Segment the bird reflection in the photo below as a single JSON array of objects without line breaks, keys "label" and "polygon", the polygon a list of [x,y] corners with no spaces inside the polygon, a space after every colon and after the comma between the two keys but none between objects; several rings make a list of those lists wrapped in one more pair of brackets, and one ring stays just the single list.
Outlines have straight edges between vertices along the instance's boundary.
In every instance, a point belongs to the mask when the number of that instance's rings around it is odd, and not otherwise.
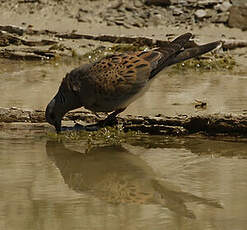
[{"label": "bird reflection", "polygon": [[99,198],[108,202],[116,204],[124,203],[147,204],[158,204],[169,209],[178,215],[190,218],[195,218],[194,213],[186,207],[186,202],[195,202],[210,205],[216,207],[222,207],[216,201],[199,197],[186,192],[182,192],[171,186],[162,180],[159,180],[150,166],[144,161],[121,146],[103,147],[99,147],[93,148],[86,154],[66,148],[63,143],[54,141],[47,141],[46,147],[47,155],[55,164],[63,177],[66,184],[75,191],[82,193],[90,193]]}]

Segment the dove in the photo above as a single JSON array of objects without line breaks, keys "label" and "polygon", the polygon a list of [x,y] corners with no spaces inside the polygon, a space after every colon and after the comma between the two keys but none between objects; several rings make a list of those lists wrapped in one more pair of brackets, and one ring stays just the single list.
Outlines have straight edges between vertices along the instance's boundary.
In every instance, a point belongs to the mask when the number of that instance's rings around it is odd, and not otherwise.
[{"label": "dove", "polygon": [[45,115],[47,122],[54,126],[58,134],[61,130],[61,121],[63,117],[68,111],[83,107],[95,113],[100,112],[110,113],[100,124],[106,124],[115,119],[117,115],[125,110],[129,104],[130,104],[147,91],[154,78],[165,68],[172,65],[203,54],[221,46],[221,41],[212,42],[202,45],[189,46],[192,33],[186,33],[181,35],[163,47],[151,50],[116,54],[109,55],[94,63],[86,64],[74,69],[64,77],[59,88],[57,93],[47,106]]}]

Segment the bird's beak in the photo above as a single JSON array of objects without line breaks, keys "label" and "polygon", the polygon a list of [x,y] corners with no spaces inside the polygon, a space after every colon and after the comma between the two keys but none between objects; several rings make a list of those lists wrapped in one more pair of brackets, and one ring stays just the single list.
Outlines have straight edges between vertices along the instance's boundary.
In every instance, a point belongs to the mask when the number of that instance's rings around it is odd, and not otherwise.
[{"label": "bird's beak", "polygon": [[61,132],[61,122],[56,122],[54,126],[55,126],[56,132],[59,133]]}]

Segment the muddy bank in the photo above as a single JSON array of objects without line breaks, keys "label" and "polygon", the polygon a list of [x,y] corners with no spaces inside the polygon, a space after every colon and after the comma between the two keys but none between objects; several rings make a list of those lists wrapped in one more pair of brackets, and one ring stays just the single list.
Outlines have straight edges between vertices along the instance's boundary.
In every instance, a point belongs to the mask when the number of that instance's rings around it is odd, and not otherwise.
[{"label": "muddy bank", "polygon": [[[81,56],[85,53],[101,46],[110,47],[114,43],[134,44],[139,47],[144,45],[149,47],[165,45],[167,41],[186,31],[192,31],[195,35],[195,41],[201,43],[216,40],[222,40],[224,50],[242,47],[247,47],[246,32],[247,24],[246,9],[246,4],[244,0],[221,1],[215,0],[199,0],[201,1],[187,0],[180,1],[174,0],[167,0],[163,1],[151,0],[136,0],[132,1],[118,0],[73,1],[65,0],[58,1],[54,0],[48,1],[47,0],[29,1],[10,0],[1,2],[0,11],[0,57],[9,59],[28,60],[48,60],[64,56],[74,57],[75,56]],[[243,55],[242,51],[237,51],[237,53]],[[206,28],[213,26],[213,28]]]},{"label": "muddy bank", "polygon": [[[120,117],[117,119],[119,124],[124,131],[133,131],[151,134],[154,135],[186,135],[198,133],[202,133],[208,135],[216,135],[221,134],[233,136],[247,136],[247,115],[233,115],[219,114],[205,115],[191,116],[183,115],[171,117],[159,115],[153,117],[149,116],[133,116],[129,115]],[[23,122],[28,123],[38,123],[38,125],[23,126],[30,129],[39,127],[45,129],[49,126],[45,123],[44,111],[38,111],[40,110],[32,111],[23,110],[16,108],[0,108],[0,126],[4,129],[12,128],[8,123],[12,123],[20,122],[20,129]],[[83,111],[81,112],[69,112],[64,118],[65,121],[70,121],[83,122],[83,124],[94,123],[100,120],[95,115],[87,111]]]},{"label": "muddy bank", "polygon": [[[21,15],[25,20],[27,16],[32,17],[38,14],[42,18],[50,18],[54,19],[61,18],[68,18],[79,23],[86,23],[101,24],[104,26],[120,26],[126,28],[141,28],[161,25],[162,26],[184,24],[188,26],[194,26],[194,24],[199,24],[203,26],[209,23],[222,24],[232,27],[240,28],[244,30],[247,28],[246,21],[246,4],[245,0],[226,0],[222,1],[216,0],[184,0],[180,1],[176,0],[135,0],[131,1],[119,0],[93,0],[95,1],[87,0],[83,1],[59,0],[61,1],[53,0],[50,1],[46,0],[27,0],[23,1],[17,0],[1,1],[1,8],[4,12],[9,11],[13,15]],[[22,23],[27,23],[24,19]]]},{"label": "muddy bank", "polygon": [[[98,35],[77,33],[73,31],[67,33],[63,33],[55,31],[45,30],[35,30],[31,28],[25,29],[21,27],[5,25],[0,25],[0,58],[4,58],[18,60],[47,60],[62,57],[73,57],[77,56],[88,57],[87,53],[96,51],[97,53],[100,49],[101,54],[108,54],[116,52],[126,52],[145,48],[164,47],[169,43],[168,39],[175,38],[174,34],[168,34],[164,39],[159,39],[146,36],[125,35],[103,34]],[[224,51],[239,48],[247,48],[247,40],[235,39],[219,39],[222,43],[222,48]],[[130,44],[123,49],[114,47],[110,44]],[[191,41],[189,46],[192,47],[199,45],[195,41]]]}]

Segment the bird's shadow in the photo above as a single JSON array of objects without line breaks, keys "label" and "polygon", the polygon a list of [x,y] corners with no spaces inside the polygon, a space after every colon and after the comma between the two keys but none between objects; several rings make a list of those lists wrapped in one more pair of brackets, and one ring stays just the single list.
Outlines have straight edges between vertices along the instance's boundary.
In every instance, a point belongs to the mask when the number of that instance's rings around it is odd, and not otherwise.
[{"label": "bird's shadow", "polygon": [[157,178],[157,176],[149,165],[139,157],[131,153],[121,146],[107,147],[101,147],[93,148],[86,154],[66,148],[63,143],[55,141],[47,141],[46,148],[47,156],[53,161],[63,177],[66,184],[75,191],[81,193],[89,193],[102,200],[116,204],[124,203],[147,204],[156,204],[167,208],[178,215],[190,218],[195,218],[195,214],[186,206],[186,202],[194,202],[218,208],[223,208],[216,200],[199,197],[187,192],[184,192],[169,183]]}]

